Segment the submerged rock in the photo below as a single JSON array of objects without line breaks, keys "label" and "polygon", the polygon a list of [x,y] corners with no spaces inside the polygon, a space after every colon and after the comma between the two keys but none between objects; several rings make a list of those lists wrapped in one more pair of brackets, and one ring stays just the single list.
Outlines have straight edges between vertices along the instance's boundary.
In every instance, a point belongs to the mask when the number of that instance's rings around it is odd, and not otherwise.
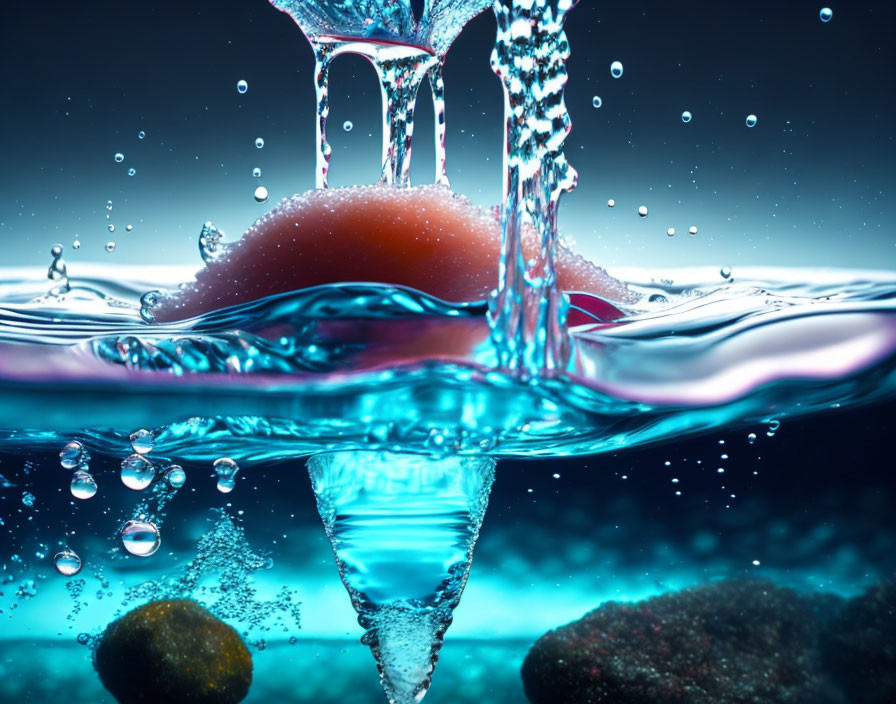
[{"label": "submerged rock", "polygon": [[758,579],[708,584],[630,604],[609,602],[572,623],[549,632],[535,643],[522,665],[522,676],[526,695],[533,704],[730,704],[791,703],[844,704],[845,700],[829,680],[819,644],[825,626],[817,608],[839,610],[839,604],[805,600],[792,591]]},{"label": "submerged rock", "polygon": [[176,599],[151,602],[132,611],[109,625],[100,640],[95,653],[95,666],[103,684],[121,704],[187,703],[192,704],[235,704],[246,697],[252,678],[252,663],[250,653],[236,631],[193,600]]}]

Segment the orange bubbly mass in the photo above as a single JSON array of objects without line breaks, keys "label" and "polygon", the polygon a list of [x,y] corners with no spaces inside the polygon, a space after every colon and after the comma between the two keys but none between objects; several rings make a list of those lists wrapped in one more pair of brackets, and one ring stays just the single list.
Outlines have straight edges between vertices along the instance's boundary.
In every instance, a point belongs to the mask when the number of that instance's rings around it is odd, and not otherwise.
[{"label": "orange bubbly mass", "polygon": [[[156,320],[167,321],[192,317],[208,311],[297,289],[334,282],[374,282],[407,286],[451,302],[484,301],[497,283],[501,232],[493,211],[479,208],[444,187],[433,185],[401,189],[388,186],[367,186],[316,190],[290,198],[257,221],[221,260],[209,263],[183,291],[166,301],[156,312]],[[556,262],[558,281],[562,290],[587,292],[613,301],[629,301],[632,297],[626,287],[598,267],[564,247],[559,247]],[[534,237],[524,237],[524,250],[529,257],[536,251]]]}]

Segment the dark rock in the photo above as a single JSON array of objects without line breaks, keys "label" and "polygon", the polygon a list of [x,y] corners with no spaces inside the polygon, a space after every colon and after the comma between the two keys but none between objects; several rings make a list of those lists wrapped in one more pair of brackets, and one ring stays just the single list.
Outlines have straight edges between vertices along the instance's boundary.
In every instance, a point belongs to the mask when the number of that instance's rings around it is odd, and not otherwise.
[{"label": "dark rock", "polygon": [[132,611],[109,625],[101,638],[95,653],[95,666],[103,684],[121,704],[236,704],[247,695],[252,677],[252,663],[250,653],[236,631],[194,601],[177,599],[151,602]]},{"label": "dark rock", "polygon": [[749,580],[713,583],[631,604],[608,602],[581,619],[550,632],[537,641],[522,664],[522,676],[526,695],[533,704],[719,704],[844,704],[840,691],[830,683],[818,643],[824,628],[816,610],[838,608],[837,602],[815,602],[798,597],[796,593],[765,581]]},{"label": "dark rock", "polygon": [[864,595],[850,601],[837,619],[831,624],[824,645],[824,652],[831,670],[837,674],[843,682],[851,704],[890,704],[896,701],[896,579],[891,579],[872,588]]}]

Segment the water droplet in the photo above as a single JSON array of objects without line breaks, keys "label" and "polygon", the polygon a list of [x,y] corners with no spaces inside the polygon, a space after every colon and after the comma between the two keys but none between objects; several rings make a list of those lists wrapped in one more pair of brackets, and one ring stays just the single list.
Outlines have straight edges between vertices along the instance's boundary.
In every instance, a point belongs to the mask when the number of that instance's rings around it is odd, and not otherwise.
[{"label": "water droplet", "polygon": [[691,112],[686,110],[687,111],[683,111],[681,115],[681,119],[683,123],[689,123],[692,119],[692,114]]},{"label": "water droplet", "polygon": [[134,176],[136,172],[135,167],[134,169],[133,167],[128,169],[128,175],[130,176]]},{"label": "water droplet", "polygon": [[722,267],[720,271],[720,275],[726,280],[730,278],[732,274],[732,268],[728,265]]},{"label": "water droplet", "polygon": [[115,162],[119,163],[123,162],[124,158],[125,158],[123,154],[121,153],[115,153],[114,158]]},{"label": "water droplet", "polygon": [[59,244],[55,244],[51,249],[51,254],[55,259],[61,256],[63,252],[63,245]]},{"label": "water droplet", "polygon": [[256,148],[260,149],[264,147],[264,139],[260,137],[256,138],[255,143]]},{"label": "water droplet", "polygon": [[748,443],[752,445],[753,444],[755,443],[757,437],[755,433],[749,433],[747,437]]},{"label": "water droplet", "polygon": [[84,447],[79,441],[71,441],[65,445],[59,453],[61,466],[66,469],[75,469],[79,467],[84,459]]},{"label": "water droplet", "polygon": [[776,433],[780,426],[780,421],[774,419],[769,422],[769,428],[766,434],[769,437],[774,437]]},{"label": "water droplet", "polygon": [[217,489],[222,493],[229,493],[235,488],[235,476],[239,470],[239,465],[232,459],[227,457],[223,457],[216,460],[213,465],[216,471],[218,479],[217,484]]},{"label": "water droplet", "polygon": [[133,230],[133,226],[131,224],[127,224],[129,225],[126,225],[126,230],[127,232],[131,232]]},{"label": "water droplet", "polygon": [[60,285],[55,289],[61,292],[68,291],[67,272],[67,266],[65,262],[62,258],[63,248],[62,244],[56,244],[51,250],[52,261],[48,268],[47,277],[52,281],[57,281]]},{"label": "water droplet", "polygon": [[23,492],[21,501],[25,506],[30,508],[34,506],[35,500],[35,496],[30,492],[27,491]]},{"label": "water droplet", "polygon": [[81,244],[79,240],[75,239],[72,243],[72,248],[76,250],[80,248]]},{"label": "water droplet", "polygon": [[228,247],[221,241],[225,234],[210,221],[206,221],[201,229],[198,242],[200,254],[203,260],[207,263],[218,260],[223,258]]},{"label": "water droplet", "polygon": [[[141,306],[140,311],[140,315],[143,320],[148,323],[154,322],[154,315],[153,310],[161,301],[161,294],[157,289],[144,293],[140,300]],[[135,448],[135,451],[140,451]],[[133,435],[130,437],[133,439]]]},{"label": "water droplet", "polygon": [[643,218],[648,216],[648,208],[643,205],[638,208],[638,212],[639,216]]},{"label": "water droplet", "polygon": [[608,207],[611,208],[615,207],[615,203],[616,204],[614,199],[609,199],[607,203]]},{"label": "water droplet", "polygon": [[240,94],[245,94],[248,89],[248,83],[244,80],[239,80],[237,83],[237,89]]},{"label": "water droplet", "polygon": [[172,488],[177,489],[181,488],[184,484],[186,480],[186,476],[185,472],[181,466],[175,464],[170,466],[165,476],[168,483]]},{"label": "water droplet", "polygon": [[109,232],[114,232],[115,230],[115,225],[113,224],[109,224],[107,229],[108,229]]},{"label": "water droplet", "polygon": [[265,186],[260,186],[255,189],[253,196],[256,202],[261,203],[267,201],[269,196],[268,191]]},{"label": "water droplet", "polygon": [[347,120],[343,123],[343,131],[348,132],[352,131],[353,127],[353,123],[351,121]]},{"label": "water droplet", "polygon": [[112,211],[113,207],[112,201],[111,200],[107,201],[107,202],[105,207],[107,211]]},{"label": "water droplet", "polygon": [[97,493],[97,484],[94,478],[89,472],[83,471],[76,471],[73,475],[70,486],[71,493],[76,499],[85,500],[91,498]]},{"label": "water droplet", "polygon": [[159,549],[161,542],[159,531],[155,524],[151,522],[133,520],[126,523],[121,530],[121,539],[125,550],[132,555],[140,557],[147,557],[152,555]]},{"label": "water droplet", "polygon": [[82,566],[82,562],[79,556],[73,550],[65,549],[54,556],[54,564],[57,571],[62,575],[68,577],[73,576],[79,573]]},{"label": "water droplet", "polygon": [[669,229],[668,227],[667,234],[670,238],[671,237],[675,235],[675,229],[674,227],[670,227]]},{"label": "water droplet", "polygon": [[623,64],[617,60],[613,61],[610,67],[610,71],[613,78],[620,78],[623,74]]},{"label": "water droplet", "polygon": [[252,176],[256,178],[260,178],[262,174],[261,169],[257,167],[254,167],[252,171]]},{"label": "water droplet", "polygon": [[600,108],[602,105],[602,100],[600,96],[595,95],[592,99],[592,104],[594,108]]},{"label": "water droplet", "polygon": [[667,297],[661,294],[654,294],[649,297],[648,302],[653,303],[667,303],[668,301]]},{"label": "water droplet", "polygon": [[116,243],[113,241],[109,241],[105,246],[105,250],[110,253],[114,251],[116,247]]},{"label": "water droplet", "polygon": [[689,229],[689,234],[693,236],[697,234],[698,230],[697,226],[691,226]]},{"label": "water droplet", "polygon": [[146,135],[145,131],[141,130],[140,130],[137,135],[140,140],[144,139]]},{"label": "water droplet", "polygon": [[746,126],[750,128],[754,127],[757,123],[758,119],[755,114],[751,114],[746,117],[745,122]]},{"label": "water droplet", "polygon": [[[131,434],[129,438],[131,446],[134,452],[144,456],[153,450],[154,444],[154,436],[152,432],[146,429],[139,429]],[[145,299],[148,294],[145,294],[141,302]]]},{"label": "water droplet", "polygon": [[127,487],[135,491],[140,491],[146,489],[152,481],[155,475],[155,468],[153,464],[140,454],[133,454],[121,462],[121,482]]},{"label": "water droplet", "polygon": [[827,23],[832,19],[833,13],[832,9],[828,7],[825,7],[820,10],[819,15],[821,21]]}]

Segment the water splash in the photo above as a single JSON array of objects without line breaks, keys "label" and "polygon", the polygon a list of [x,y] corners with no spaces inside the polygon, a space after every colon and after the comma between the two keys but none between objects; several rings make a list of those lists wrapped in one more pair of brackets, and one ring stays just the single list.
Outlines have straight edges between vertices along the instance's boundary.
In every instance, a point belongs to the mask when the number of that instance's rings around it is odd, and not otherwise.
[{"label": "water splash", "polygon": [[418,702],[428,690],[437,656],[466,582],[494,475],[494,461],[488,458],[439,458],[382,452],[341,452],[314,456],[307,464],[320,513],[332,544],[342,580],[359,615],[357,620],[366,631],[361,641],[370,647],[378,665],[382,684],[390,702],[400,704]]}]

